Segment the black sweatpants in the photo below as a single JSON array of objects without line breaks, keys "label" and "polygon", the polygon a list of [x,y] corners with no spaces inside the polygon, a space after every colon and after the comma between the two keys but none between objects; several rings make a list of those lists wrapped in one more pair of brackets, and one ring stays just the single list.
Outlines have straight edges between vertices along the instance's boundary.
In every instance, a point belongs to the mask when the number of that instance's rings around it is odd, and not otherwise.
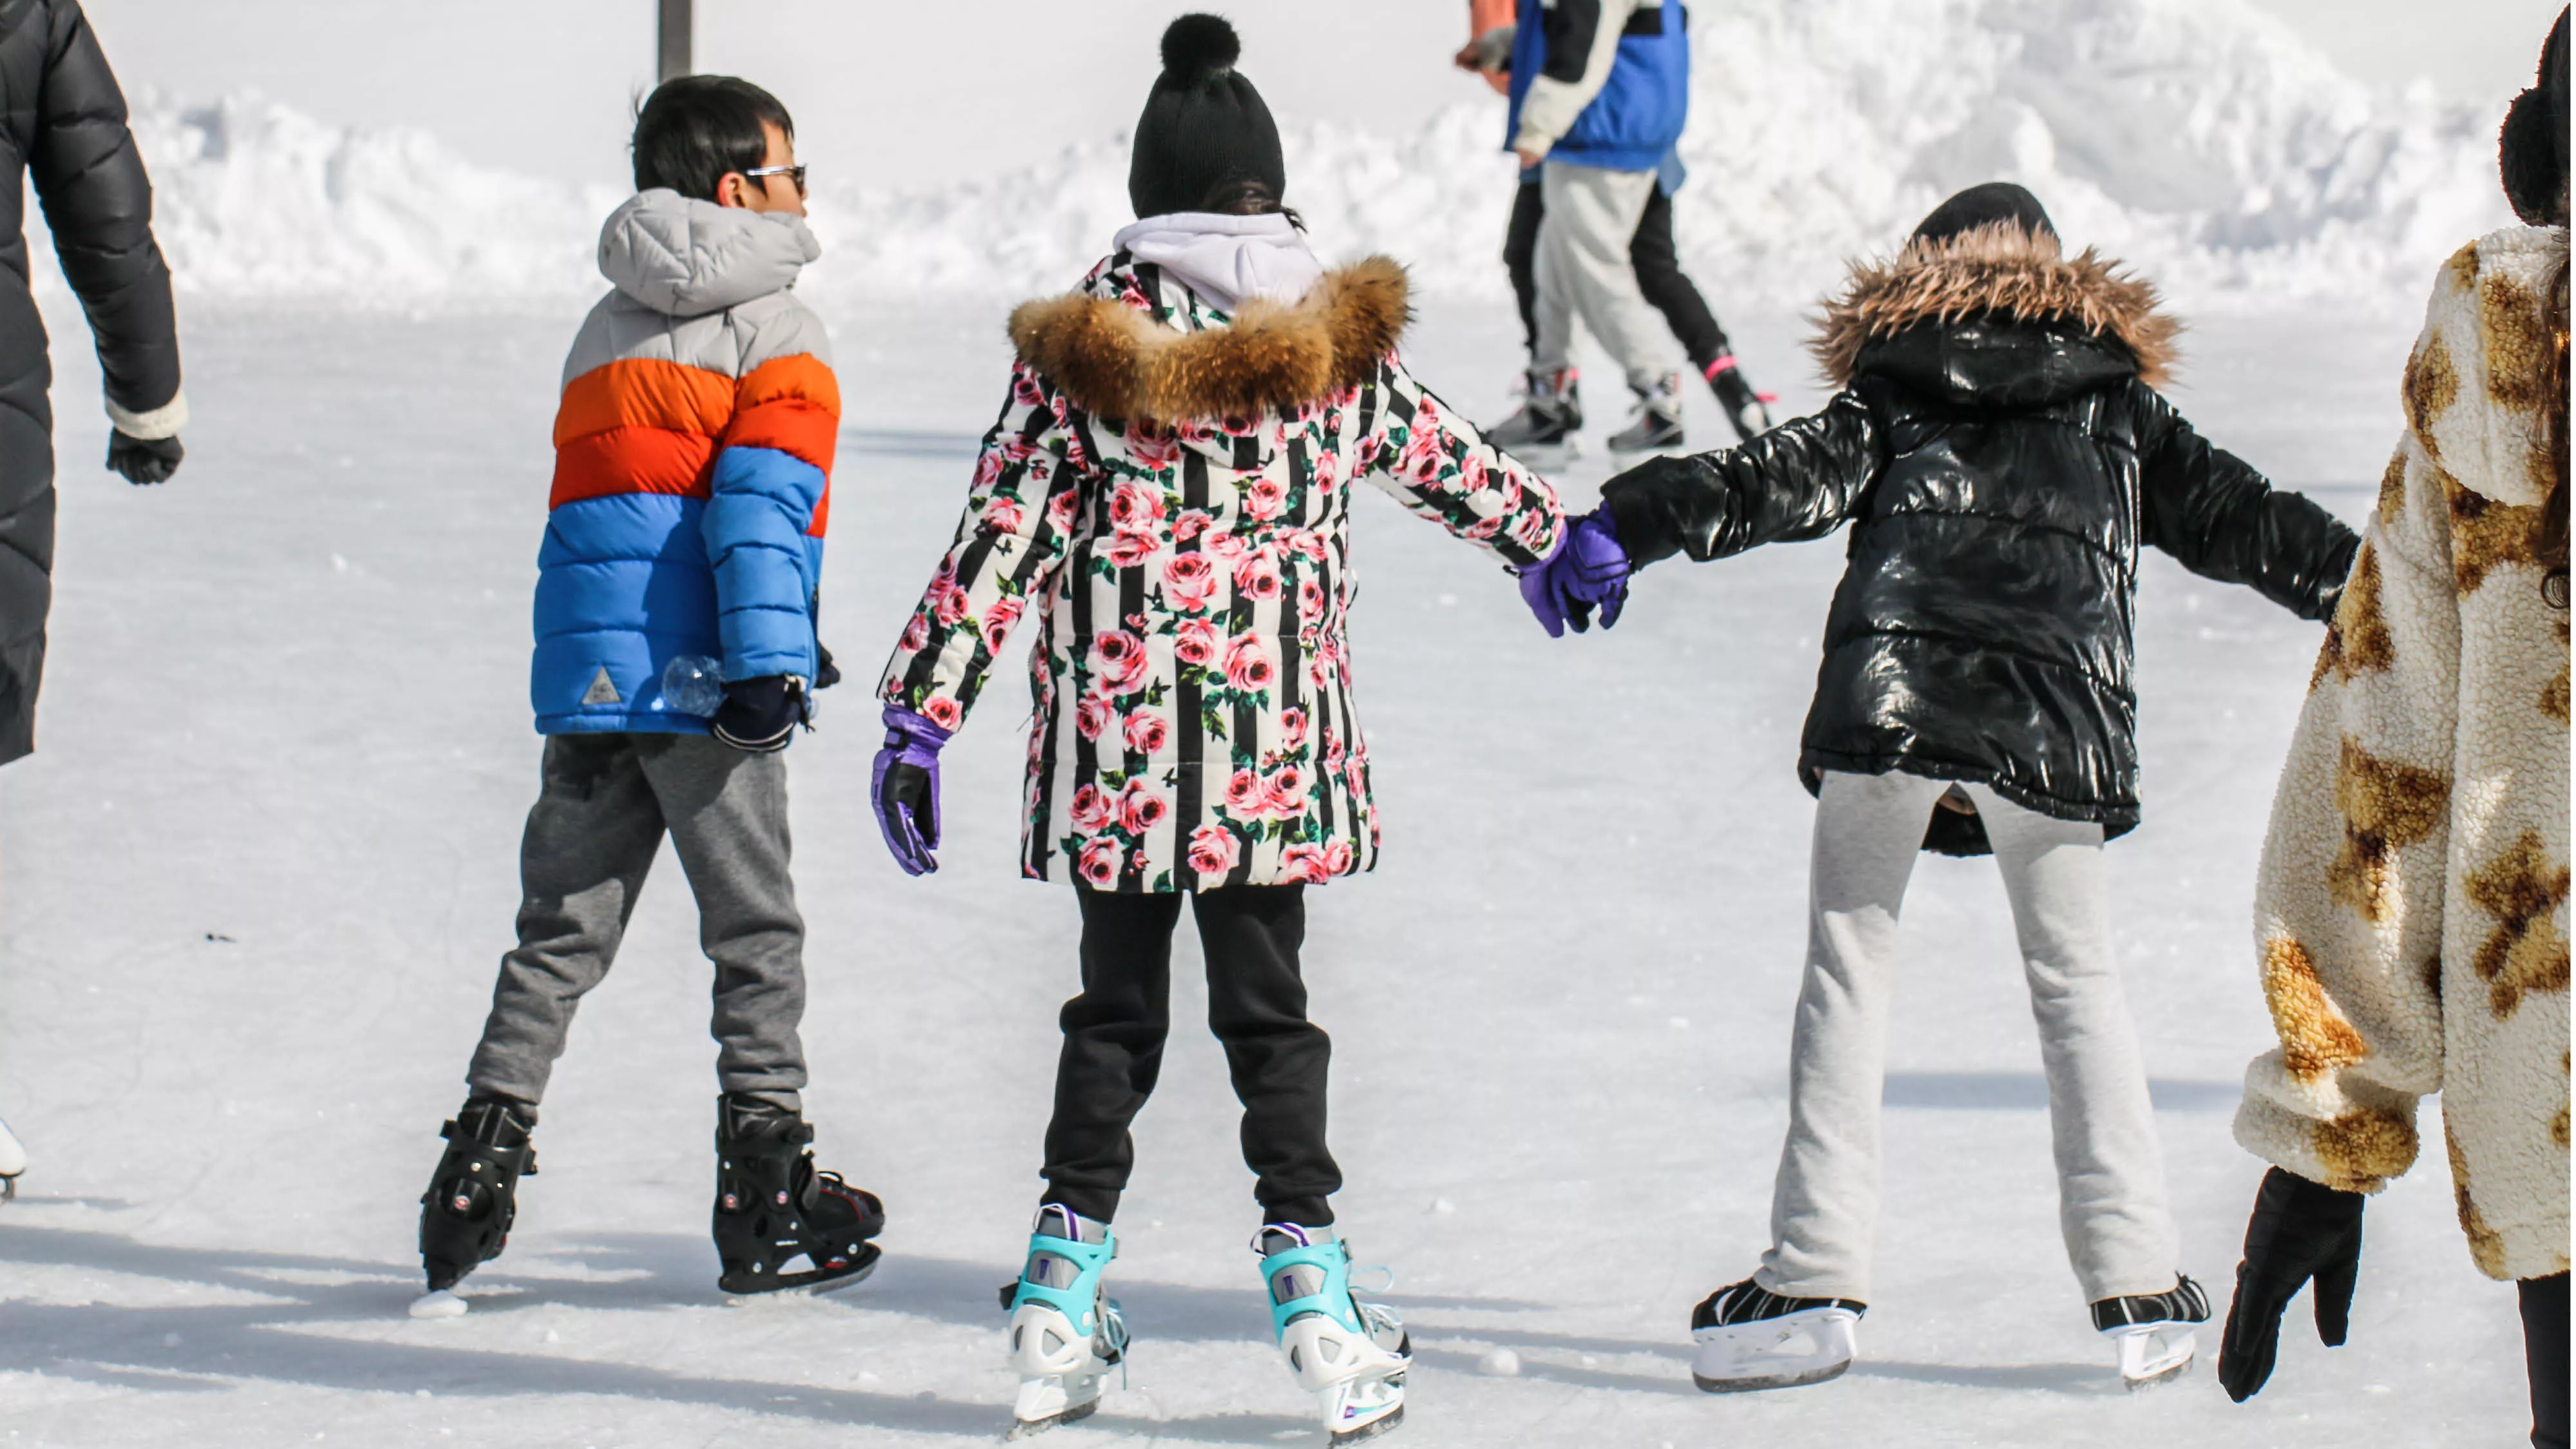
[{"label": "black sweatpants", "polygon": [[[1266,1220],[1321,1227],[1334,1221],[1326,1199],[1342,1182],[1326,1144],[1326,1088],[1331,1044],[1325,1031],[1306,1020],[1306,993],[1298,965],[1304,930],[1303,885],[1229,887],[1190,895],[1206,960],[1211,1030],[1223,1045],[1236,1095],[1244,1106],[1240,1142]],[[1130,1125],[1156,1085],[1169,1026],[1170,947],[1184,895],[1103,893],[1076,882],[1082,915],[1081,991],[1060,1013],[1063,1037],[1053,1117],[1045,1140],[1044,1199],[1100,1222],[1112,1221],[1134,1161]]]},{"label": "black sweatpants", "polygon": [[[1731,352],[1731,342],[1700,292],[1680,267],[1673,235],[1671,200],[1659,187],[1652,192],[1629,251],[1640,288],[1650,304],[1660,312],[1698,371],[1704,375],[1711,362]],[[1544,208],[1540,183],[1534,180],[1520,184],[1508,225],[1504,255],[1525,330],[1526,346],[1535,350],[1535,250]]]},{"label": "black sweatpants", "polygon": [[2518,1286],[2526,1337],[2527,1366],[2535,1428],[2530,1439],[2536,1449],[2569,1449],[2570,1354],[2570,1311],[2569,1274],[2562,1272],[2548,1277],[2522,1280]]}]

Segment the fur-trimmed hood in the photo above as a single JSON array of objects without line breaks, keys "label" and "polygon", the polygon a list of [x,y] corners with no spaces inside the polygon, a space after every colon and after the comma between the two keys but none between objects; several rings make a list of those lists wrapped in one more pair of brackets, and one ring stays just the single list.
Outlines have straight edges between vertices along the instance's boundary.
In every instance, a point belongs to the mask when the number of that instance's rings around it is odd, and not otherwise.
[{"label": "fur-trimmed hood", "polygon": [[1247,301],[1227,327],[1187,333],[1161,324],[1150,313],[1113,298],[1081,292],[1023,303],[1010,315],[1009,332],[1019,357],[1085,409],[1109,418],[1163,422],[1243,420],[1321,400],[1365,381],[1397,345],[1410,320],[1409,285],[1403,267],[1387,257],[1373,256],[1329,272],[1295,305]]},{"label": "fur-trimmed hood", "polygon": [[1854,264],[1845,290],[1827,303],[1811,350],[1828,379],[1839,388],[1853,382],[1864,347],[1927,320],[1949,321],[1985,312],[2000,312],[2022,321],[2061,316],[2122,343],[2135,358],[2140,381],[2158,388],[2171,376],[2181,324],[2163,312],[2157,288],[2091,248],[2070,261],[2053,233],[2031,233],[2010,222],[1997,222],[1939,241],[1911,243],[1891,259]]}]

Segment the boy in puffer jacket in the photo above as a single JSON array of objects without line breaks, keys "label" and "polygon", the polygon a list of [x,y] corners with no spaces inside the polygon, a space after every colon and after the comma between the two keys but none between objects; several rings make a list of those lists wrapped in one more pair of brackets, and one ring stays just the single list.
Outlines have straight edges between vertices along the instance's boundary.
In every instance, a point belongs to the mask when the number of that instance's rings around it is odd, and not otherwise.
[{"label": "boy in puffer jacket", "polygon": [[449,1143],[424,1200],[419,1243],[430,1291],[414,1311],[430,1317],[464,1311],[454,1283],[503,1249],[541,1095],[581,997],[604,978],[653,857],[667,833],[700,906],[704,947],[717,966],[712,1033],[719,1043],[718,1177],[713,1227],[728,1293],[853,1282],[875,1263],[882,1205],[813,1165],[801,1109],[802,922],[794,902],[783,750],[833,670],[815,635],[815,600],[840,404],[822,324],[789,290],[820,249],[802,218],[804,186],[787,111],[763,90],[737,79],[702,75],[666,83],[641,108],[632,145],[638,193],[605,223],[598,260],[614,290],[591,311],[569,356],[555,435],[558,456],[536,600],[531,696],[545,747],[542,790],[523,837],[519,946],[504,958],[461,1112],[442,1129]]},{"label": "boy in puffer jacket", "polygon": [[2182,1274],[2146,1077],[2111,938],[2106,844],[2139,824],[2132,625],[2140,551],[2152,544],[2203,577],[2245,585],[2306,620],[2331,615],[2360,543],[2347,527],[2204,440],[2157,391],[2171,367],[2176,330],[2152,287],[2091,250],[2069,258],[2040,202],[2019,186],[1990,182],[1943,202],[1892,260],[1857,266],[1843,295],[1827,305],[1816,353],[1842,391],[1823,409],[1728,452],[1655,460],[1607,482],[1602,502],[1529,592],[1552,630],[1599,606],[1614,617],[1631,570],[1680,553],[1700,562],[1851,529],[1802,745],[1800,775],[1818,801],[1811,870],[1810,940],[1793,1044],[1790,1127],[1775,1185],[1771,1244],[1754,1276],[1714,1292],[1694,1313],[1695,1378],[1712,1393],[1820,1382],[1848,1368],[1868,1299],[1880,1192],[1879,1116],[1901,909],[1919,848],[1996,857],[2013,911],[2048,1081],[2064,1241],[2097,1330],[2110,1338],[2132,1388],[2187,1371],[2206,1296]]}]

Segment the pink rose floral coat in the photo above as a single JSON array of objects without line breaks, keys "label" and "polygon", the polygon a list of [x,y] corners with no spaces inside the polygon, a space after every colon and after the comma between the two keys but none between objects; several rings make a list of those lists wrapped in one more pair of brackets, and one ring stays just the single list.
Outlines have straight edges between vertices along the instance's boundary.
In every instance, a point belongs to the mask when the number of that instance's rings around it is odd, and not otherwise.
[{"label": "pink rose floral coat", "polygon": [[879,693],[954,732],[964,722],[996,657],[1021,627],[1035,628],[1023,875],[1044,880],[1057,851],[1094,890],[1151,893],[1322,881],[1372,868],[1380,840],[1366,744],[1352,706],[1347,638],[1349,485],[1363,477],[1509,566],[1528,566],[1553,552],[1566,521],[1550,486],[1499,452],[1407,374],[1395,350],[1408,314],[1403,270],[1380,257],[1329,274],[1294,307],[1251,301],[1230,319],[1158,267],[1119,256],[1104,262],[1075,294],[1025,305],[1011,319],[1018,354],[1008,403],[984,441],[961,526],[888,663]]}]

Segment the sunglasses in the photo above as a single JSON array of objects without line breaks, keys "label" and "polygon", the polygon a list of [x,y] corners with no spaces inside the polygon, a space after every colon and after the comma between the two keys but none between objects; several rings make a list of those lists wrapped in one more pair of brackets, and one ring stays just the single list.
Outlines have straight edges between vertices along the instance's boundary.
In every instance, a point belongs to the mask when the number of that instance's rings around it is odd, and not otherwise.
[{"label": "sunglasses", "polygon": [[783,175],[790,179],[800,197],[807,197],[807,166],[803,164],[755,168],[740,173],[748,178],[763,179],[775,175]]}]

